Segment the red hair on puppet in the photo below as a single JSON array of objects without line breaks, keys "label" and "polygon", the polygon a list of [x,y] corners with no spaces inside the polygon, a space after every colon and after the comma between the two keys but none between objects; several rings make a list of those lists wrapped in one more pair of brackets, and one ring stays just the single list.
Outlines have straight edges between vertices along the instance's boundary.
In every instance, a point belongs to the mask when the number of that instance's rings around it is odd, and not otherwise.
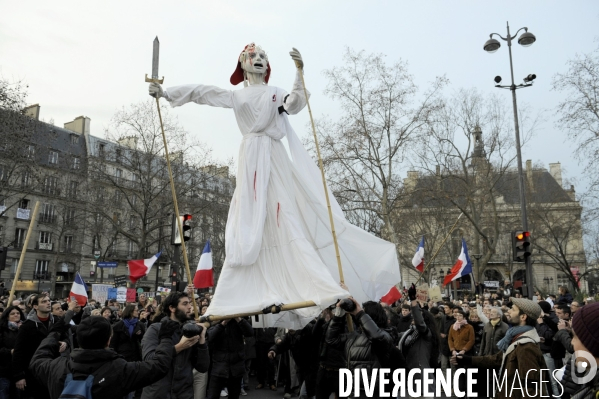
[{"label": "red hair on puppet", "polygon": [[[236,85],[244,81],[244,71],[241,65],[241,58],[244,53],[248,52],[248,50],[252,50],[256,48],[255,43],[251,43],[246,45],[238,58],[237,66],[230,78],[230,84]],[[271,67],[269,62],[267,60],[267,70],[264,79],[264,83],[268,83],[271,71]]]}]

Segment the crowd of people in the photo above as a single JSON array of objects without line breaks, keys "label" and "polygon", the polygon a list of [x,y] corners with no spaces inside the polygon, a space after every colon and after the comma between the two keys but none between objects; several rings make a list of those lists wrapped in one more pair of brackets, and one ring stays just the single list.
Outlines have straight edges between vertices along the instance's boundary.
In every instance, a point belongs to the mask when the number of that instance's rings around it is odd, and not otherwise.
[{"label": "crowd of people", "polygon": [[[570,360],[576,350],[584,350],[599,361],[599,304],[590,298],[583,302],[575,301],[565,287],[560,287],[559,295],[542,297],[538,291],[535,300],[524,299],[517,291],[502,290],[451,300],[420,302],[416,300],[416,288],[405,289],[403,297],[392,305],[372,301],[361,304],[351,298],[352,307],[341,301],[324,310],[320,316],[298,331],[280,328],[254,328],[249,317],[204,323],[194,320],[193,301],[202,315],[210,303],[210,294],[197,295],[191,286],[187,292],[173,292],[159,301],[140,293],[135,303],[118,304],[114,299],[101,304],[91,298],[84,306],[68,298],[53,301],[46,292],[7,302],[7,297],[0,297],[0,398],[58,398],[75,381],[89,380],[89,393],[95,398],[170,398],[197,399],[227,397],[234,399],[247,395],[261,397],[260,390],[279,391],[285,399],[293,397],[325,399],[339,396],[339,369],[346,368],[352,370],[382,368],[406,370],[436,368],[454,373],[461,368],[476,368],[479,372],[476,387],[479,397],[488,397],[486,370],[505,371],[509,379],[523,370],[528,384],[539,383],[535,396],[569,399],[596,398],[599,393],[599,376],[583,384],[578,383]],[[525,371],[541,369],[558,370],[553,378]],[[509,395],[498,389],[493,397],[519,397],[520,391]],[[460,378],[457,388],[466,390],[466,378]],[[250,376],[255,376],[257,384],[250,386]]]}]

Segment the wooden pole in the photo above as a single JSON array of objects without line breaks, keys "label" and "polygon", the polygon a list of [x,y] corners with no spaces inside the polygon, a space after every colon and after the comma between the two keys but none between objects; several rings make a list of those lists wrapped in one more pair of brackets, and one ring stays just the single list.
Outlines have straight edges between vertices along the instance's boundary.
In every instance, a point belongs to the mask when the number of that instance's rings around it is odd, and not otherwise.
[{"label": "wooden pole", "polygon": [[[156,102],[164,146],[165,154],[169,176],[175,214],[181,242],[181,250],[183,255],[184,263],[187,275],[188,284],[193,282],[193,278],[189,266],[187,254],[180,217],[174,182],[166,138],[160,109],[159,98],[156,98]],[[198,320],[199,316],[198,309],[195,299],[192,296],[192,302],[194,310],[195,319]],[[145,81],[148,81],[147,77]]]},{"label": "wooden pole", "polygon": [[463,211],[459,216],[454,224],[440,245],[437,249],[432,258],[429,260],[419,278],[417,281],[417,285],[419,283],[427,269],[428,269],[434,260],[446,241],[454,230],[463,214]]},{"label": "wooden pole", "polygon": [[7,303],[7,306],[11,306],[16,287],[16,283],[19,278],[22,267],[30,238],[32,233],[34,224],[36,220],[40,203],[41,202],[37,201],[34,208],[33,213],[30,219],[30,223],[21,254],[15,275]]},{"label": "wooden pole", "polygon": [[[336,257],[340,279],[340,283],[345,284],[344,277],[338,244],[334,222],[326,181],[323,163],[321,155],[313,118],[305,84],[302,65],[297,61],[295,61],[296,67],[298,68],[302,82],[306,102],[310,118],[319,164],[328,211]],[[347,323],[349,331],[353,331],[353,323],[349,314],[347,314]]]},{"label": "wooden pole", "polygon": [[[208,322],[226,320],[241,317],[256,316],[254,315],[269,314],[278,313],[276,307],[277,306],[272,306],[269,313],[265,313],[261,310],[252,312],[241,313],[229,315],[216,315],[202,316],[200,319],[201,322]],[[305,301],[289,304],[285,304],[280,306],[280,311],[286,311],[298,309],[303,308],[317,306],[313,301]]]}]

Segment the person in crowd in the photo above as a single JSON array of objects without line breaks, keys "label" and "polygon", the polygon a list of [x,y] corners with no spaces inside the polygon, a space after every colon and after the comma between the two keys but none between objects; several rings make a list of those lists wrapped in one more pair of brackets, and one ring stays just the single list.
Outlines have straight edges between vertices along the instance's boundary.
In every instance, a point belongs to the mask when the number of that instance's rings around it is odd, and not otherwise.
[{"label": "person in crowd", "polygon": [[266,386],[269,386],[272,390],[276,390],[277,388],[275,384],[275,368],[274,361],[268,358],[268,353],[270,349],[275,343],[275,338],[276,328],[257,328],[253,331],[255,332],[256,366],[257,379],[258,383],[255,389],[262,389]]},{"label": "person in crowd", "polygon": [[[413,321],[408,330],[401,334],[398,347],[406,363],[407,372],[414,369],[420,369],[421,371],[426,368],[436,368],[439,366],[438,361],[440,351],[439,340],[439,333],[436,327],[437,323],[431,313],[421,308],[416,298],[416,289],[413,283],[408,291],[408,295]],[[434,392],[434,383],[428,389]]]},{"label": "person in crowd", "polygon": [[25,319],[24,314],[18,306],[10,306],[5,309],[0,318],[0,399],[14,399],[18,398],[18,393],[16,387],[11,383],[13,379],[13,374],[11,366],[12,362],[12,357],[17,337],[18,331]]},{"label": "person in crowd", "polygon": [[[141,350],[141,342],[146,330],[146,326],[142,318],[138,317],[140,312],[139,307],[133,304],[126,306],[123,312],[123,319],[113,326],[113,334],[110,343],[110,348],[114,349],[116,353],[120,354],[128,362],[142,361]],[[126,399],[132,399],[135,393],[134,391],[128,394]],[[142,307],[141,311],[145,319],[146,311]]]},{"label": "person in crowd", "polygon": [[557,330],[557,325],[551,314],[551,305],[545,301],[539,301],[538,303],[542,310],[541,316],[538,318],[536,328],[538,334],[540,338],[540,347],[547,366],[550,371],[551,387],[551,391],[556,397],[560,397],[560,391],[557,384],[557,380],[553,376],[553,372],[555,369],[555,363],[553,357],[551,356],[551,352],[553,344],[553,339]]},{"label": "person in crowd", "polygon": [[[34,354],[37,348],[50,331],[55,321],[54,317],[51,313],[51,302],[49,296],[45,294],[34,295],[31,301],[34,312],[30,314],[20,328],[16,340],[12,360],[13,377],[16,382],[16,387],[23,392],[22,398],[27,398],[44,399],[49,397],[47,387],[40,383],[33,375],[29,367]],[[67,342],[65,341],[66,333],[61,336],[59,351],[61,353],[67,349]]]},{"label": "person in crowd", "polygon": [[[327,307],[321,314],[314,326],[312,333],[314,344],[319,344],[318,354],[319,360],[319,366],[316,379],[316,391],[315,395],[316,399],[328,399],[333,392],[339,398],[339,369],[346,367],[346,362],[343,351],[327,345],[326,340],[326,335],[333,315],[331,309]],[[288,399],[292,396],[286,393],[283,399]]]},{"label": "person in crowd", "polygon": [[[52,399],[58,399],[65,386],[65,382],[68,374],[72,374],[74,379],[84,379],[93,374],[93,380],[91,391],[93,398],[112,398],[117,399],[126,397],[128,393],[144,387],[161,378],[169,372],[169,368],[175,355],[171,337],[179,327],[178,323],[166,318],[161,325],[158,333],[159,343],[153,352],[153,356],[145,361],[129,362],[112,350],[108,350],[112,333],[112,329],[109,321],[101,317],[88,317],[81,322],[77,331],[80,348],[74,350],[69,358],[58,356],[60,345],[58,332],[52,332],[43,341],[35,353],[31,363],[32,374],[40,381],[44,381]],[[68,328],[63,321],[56,324],[57,329]]]},{"label": "person in crowd", "polygon": [[510,327],[502,320],[503,314],[499,307],[493,307],[489,313],[490,317],[489,321],[485,326],[483,330],[483,335],[481,339],[481,346],[479,352],[479,356],[493,355],[499,352],[499,349],[497,345],[504,337]]},{"label": "person in crowd", "polygon": [[149,304],[147,296],[145,293],[140,293],[138,297],[138,302],[137,307],[139,312],[140,311],[147,308],[145,307],[149,306]]},{"label": "person in crowd", "polygon": [[252,337],[254,333],[251,325],[246,319],[238,318],[221,321],[210,327],[207,334],[211,349],[213,363],[209,379],[208,399],[218,399],[222,390],[227,387],[228,397],[232,399],[238,399],[241,392],[243,376],[245,372],[244,345],[244,337]]},{"label": "person in crowd", "polygon": [[408,330],[411,325],[413,320],[411,312],[411,308],[409,304],[404,303],[401,307],[401,315],[396,325],[397,330],[400,334]]},{"label": "person in crowd", "polygon": [[[537,321],[542,311],[538,304],[528,299],[510,297],[512,306],[508,314],[513,325],[507,332],[505,336],[498,344],[500,350],[496,355],[478,356],[456,355],[451,358],[452,363],[464,367],[472,366],[490,368],[498,371],[502,377],[505,371],[508,381],[515,381],[517,372],[521,378],[519,384],[525,390],[510,390],[509,384],[504,384],[502,388],[494,393],[494,397],[498,399],[516,398],[517,399],[526,397],[524,393],[527,388],[529,392],[540,392],[539,398],[543,395],[547,397],[548,388],[543,381],[547,381],[546,376],[542,376],[540,370],[547,369],[542,353],[539,347],[540,339],[535,328]],[[486,380],[483,387],[486,389]]]},{"label": "person in crowd", "polygon": [[439,330],[440,336],[441,337],[440,344],[440,366],[442,370],[447,370],[450,366],[450,362],[451,352],[449,348],[448,342],[448,338],[449,330],[456,320],[453,316],[453,312],[454,305],[448,302],[441,307],[445,314],[445,323],[442,329]]},{"label": "person in crowd", "polygon": [[[178,328],[172,332],[171,342],[174,346],[176,353],[173,357],[167,375],[143,389],[141,399],[158,399],[167,398],[190,399],[194,398],[192,368],[202,373],[208,371],[210,359],[206,342],[206,328],[202,329],[201,334],[189,338],[183,335],[182,331],[183,323],[189,321],[193,314],[192,304],[187,293],[181,292],[171,292],[164,300],[162,304],[163,315],[160,319],[167,318],[178,323]],[[156,350],[161,343],[160,334],[161,324],[156,321],[148,328],[142,339],[142,358],[146,361],[154,359],[157,355]]]},{"label": "person in crowd", "polygon": [[485,324],[480,320],[477,313],[474,311],[469,313],[468,320],[468,324],[472,326],[474,330],[475,339],[475,343],[472,349],[473,355],[479,355],[484,329]]},{"label": "person in crowd", "polygon": [[[589,354],[595,359],[595,364],[599,364],[599,302],[586,305],[575,312],[572,321],[572,331],[573,337],[571,342],[574,351],[582,351]],[[599,395],[599,372],[588,382],[581,384],[573,381],[573,377],[581,378],[587,375],[588,372],[592,372],[592,364],[586,359],[582,357],[574,359],[567,363],[565,368],[564,377],[561,382],[564,388],[564,393],[561,398],[580,399],[596,399]],[[586,370],[577,370],[579,367],[585,369],[583,362],[587,363]],[[574,364],[579,365],[573,369]]]},{"label": "person in crowd", "polygon": [[300,387],[305,382],[306,393],[306,397],[310,398],[315,395],[318,364],[318,346],[315,342],[312,335],[314,324],[309,322],[302,330],[298,331],[290,329],[283,336],[281,340],[276,342],[270,349],[268,355],[273,361],[276,355],[280,355],[289,350],[296,365],[296,371]]},{"label": "person in crowd", "polygon": [[572,314],[572,318],[575,313],[575,312],[579,310],[582,306],[579,301],[573,300],[570,305],[570,309]]},{"label": "person in crowd", "polygon": [[[374,368],[384,367],[393,369],[405,367],[405,360],[402,355],[393,344],[394,340],[392,336],[397,330],[387,327],[387,317],[383,308],[379,303],[368,301],[361,306],[358,302],[351,298],[356,308],[351,312],[358,328],[354,332],[345,333],[346,313],[340,306],[341,302],[336,305],[333,318],[326,333],[326,341],[328,345],[343,351],[346,359],[346,367],[352,371],[362,369],[372,370]],[[379,398],[379,391],[375,383],[374,398]]]},{"label": "person in crowd", "polygon": [[104,307],[101,311],[101,316],[105,318],[110,322],[112,323],[114,318],[112,309],[108,307]]},{"label": "person in crowd", "polygon": [[244,337],[244,373],[242,381],[241,396],[246,396],[247,394],[246,390],[250,389],[249,388],[249,376],[253,360],[256,358],[255,339],[255,335],[250,337]]},{"label": "person in crowd", "polygon": [[569,290],[566,286],[559,286],[558,291],[558,296],[555,303],[557,305],[570,305],[573,300],[573,298]]},{"label": "person in crowd", "polygon": [[93,309],[91,312],[90,316],[97,316],[101,317],[101,309]]},{"label": "person in crowd", "polygon": [[[469,324],[464,311],[459,308],[453,309],[453,314],[456,321],[449,330],[448,339],[449,348],[452,356],[465,355],[471,356],[473,354],[472,350],[475,343],[475,332],[473,327]],[[466,387],[466,380],[465,375],[461,375],[459,381],[460,389],[463,391]],[[456,371],[458,367],[452,367],[452,371]]]}]

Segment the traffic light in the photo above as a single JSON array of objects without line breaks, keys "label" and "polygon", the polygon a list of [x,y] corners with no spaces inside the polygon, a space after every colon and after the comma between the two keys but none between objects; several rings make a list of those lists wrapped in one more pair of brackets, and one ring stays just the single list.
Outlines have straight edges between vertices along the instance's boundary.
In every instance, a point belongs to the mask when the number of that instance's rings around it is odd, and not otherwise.
[{"label": "traffic light", "polygon": [[[191,223],[192,215],[188,214],[183,215],[179,217],[182,226],[184,239],[185,243],[191,239]],[[176,219],[173,214],[172,223],[171,245],[181,245],[181,241],[179,233],[178,224]]]},{"label": "traffic light", "polygon": [[192,215],[190,214],[186,214],[184,215],[183,216],[182,224],[183,234],[183,238],[185,242],[189,241],[191,238],[191,223]]},{"label": "traffic light", "polygon": [[526,231],[513,231],[512,234],[513,261],[518,262],[525,262],[525,259],[531,255],[531,245],[530,232]]}]

